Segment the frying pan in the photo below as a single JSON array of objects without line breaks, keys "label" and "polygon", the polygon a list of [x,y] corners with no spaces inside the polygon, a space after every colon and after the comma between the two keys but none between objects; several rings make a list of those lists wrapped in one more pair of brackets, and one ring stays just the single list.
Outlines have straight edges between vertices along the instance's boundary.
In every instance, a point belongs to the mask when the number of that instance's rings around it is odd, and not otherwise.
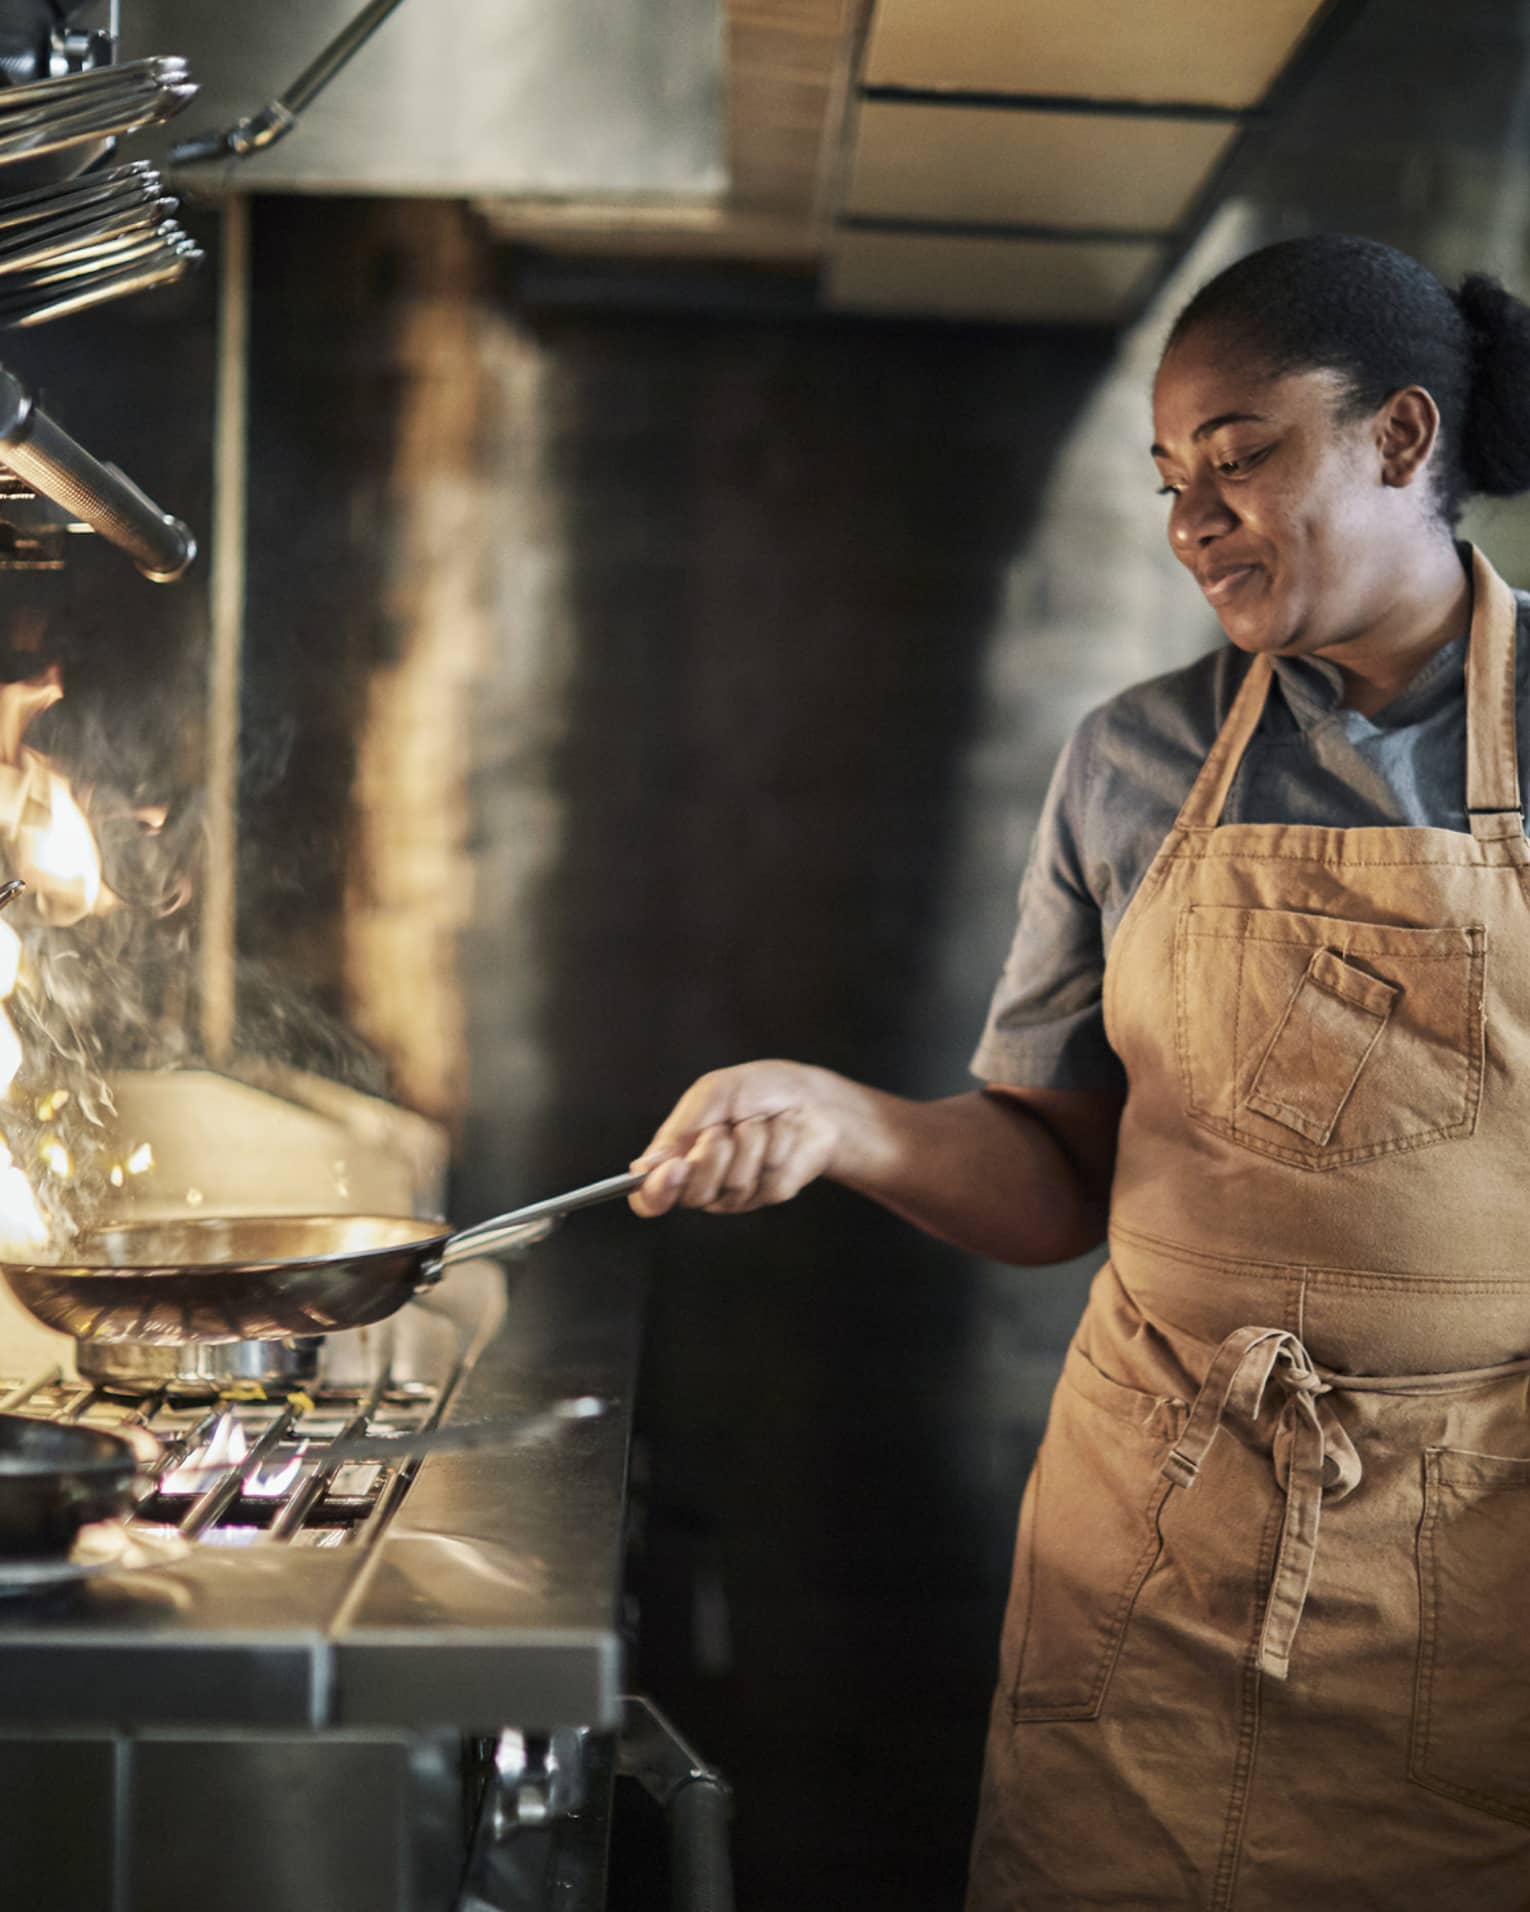
[{"label": "frying pan", "polygon": [[60,1555],[68,1551],[82,1525],[120,1517],[130,1509],[139,1457],[128,1440],[104,1430],[0,1413],[0,1560]]},{"label": "frying pan", "polygon": [[116,1224],[85,1232],[70,1244],[71,1260],[52,1263],[0,1263],[0,1273],[20,1305],[46,1326],[85,1341],[128,1341],[163,1346],[309,1336],[361,1327],[384,1319],[438,1280],[449,1265],[470,1258],[522,1250],[543,1239],[566,1213],[629,1193],[644,1177],[630,1172],[503,1215],[459,1232],[411,1218],[364,1216],[213,1217]]}]

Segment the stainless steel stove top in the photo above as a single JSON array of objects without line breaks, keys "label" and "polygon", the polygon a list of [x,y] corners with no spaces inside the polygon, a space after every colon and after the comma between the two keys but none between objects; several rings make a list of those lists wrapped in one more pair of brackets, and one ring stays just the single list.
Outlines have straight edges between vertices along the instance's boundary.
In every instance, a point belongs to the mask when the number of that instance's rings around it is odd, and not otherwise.
[{"label": "stainless steel stove top", "polygon": [[[69,1343],[20,1335],[0,1317],[0,1397],[6,1405],[109,1425],[137,1416],[167,1445],[154,1491],[137,1516],[144,1529],[174,1528],[189,1544],[171,1564],[100,1575],[0,1603],[0,1723],[47,1720],[51,1725],[441,1726],[614,1727],[619,1723],[622,1655],[618,1624],[628,1414],[637,1352],[640,1283],[607,1258],[579,1253],[591,1226],[546,1242],[506,1280],[497,1266],[476,1263],[454,1272],[430,1300],[403,1312],[387,1364],[336,1363],[321,1391],[286,1401],[115,1400],[59,1371]],[[599,1392],[615,1404],[604,1418],[510,1450],[444,1451],[401,1465],[325,1461],[325,1443],[345,1428],[404,1433],[459,1418],[479,1422],[540,1410],[571,1392]]]}]

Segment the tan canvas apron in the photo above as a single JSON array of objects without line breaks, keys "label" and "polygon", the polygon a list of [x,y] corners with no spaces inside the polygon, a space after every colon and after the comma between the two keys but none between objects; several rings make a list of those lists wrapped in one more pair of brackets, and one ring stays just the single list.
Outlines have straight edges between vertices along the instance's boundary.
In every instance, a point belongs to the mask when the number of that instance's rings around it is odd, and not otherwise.
[{"label": "tan canvas apron", "polygon": [[1477,553],[1467,673],[1469,832],[1217,823],[1270,685],[1270,661],[1257,658],[1191,794],[1122,923],[1106,968],[1106,1024],[1129,1077],[1106,1263],[1068,1357],[1024,1503],[973,1857],[971,1912],[1088,1906],[1200,1908],[1519,1912],[1530,1906],[1530,1205],[1530,876],[1515,764],[1515,599]]}]

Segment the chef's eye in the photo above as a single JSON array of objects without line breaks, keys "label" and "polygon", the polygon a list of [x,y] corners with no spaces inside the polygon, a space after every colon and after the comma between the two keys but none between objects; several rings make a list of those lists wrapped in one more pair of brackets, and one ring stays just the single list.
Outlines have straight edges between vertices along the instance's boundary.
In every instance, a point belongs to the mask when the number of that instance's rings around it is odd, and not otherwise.
[{"label": "chef's eye", "polygon": [[1171,482],[1167,482],[1157,488],[1157,495],[1161,497],[1166,496],[1175,496],[1179,495],[1181,487]]},{"label": "chef's eye", "polygon": [[1259,448],[1237,456],[1217,461],[1215,468],[1220,475],[1236,478],[1245,475],[1264,458],[1267,448]]}]

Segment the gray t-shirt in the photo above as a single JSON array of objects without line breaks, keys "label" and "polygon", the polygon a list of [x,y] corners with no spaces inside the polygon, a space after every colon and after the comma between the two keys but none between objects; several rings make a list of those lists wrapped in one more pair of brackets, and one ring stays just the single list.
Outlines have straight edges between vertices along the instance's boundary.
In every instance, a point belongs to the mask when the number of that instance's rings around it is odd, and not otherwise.
[{"label": "gray t-shirt", "polygon": [[[1105,1036],[1101,1003],[1105,958],[1118,923],[1181,808],[1250,665],[1250,656],[1227,645],[1191,665],[1128,689],[1092,712],[1079,725],[1057,764],[1020,891],[1018,927],[971,1070],[983,1081],[1011,1086],[1094,1090],[1124,1087],[1123,1071]],[[1465,637],[1438,650],[1402,693],[1372,717],[1341,707],[1342,682],[1336,667],[1317,659],[1275,659],[1275,685],[1228,796],[1223,822],[1292,822],[1351,828],[1393,824],[1465,830]],[[1521,788],[1530,794],[1530,594],[1518,593],[1517,697]]]}]

